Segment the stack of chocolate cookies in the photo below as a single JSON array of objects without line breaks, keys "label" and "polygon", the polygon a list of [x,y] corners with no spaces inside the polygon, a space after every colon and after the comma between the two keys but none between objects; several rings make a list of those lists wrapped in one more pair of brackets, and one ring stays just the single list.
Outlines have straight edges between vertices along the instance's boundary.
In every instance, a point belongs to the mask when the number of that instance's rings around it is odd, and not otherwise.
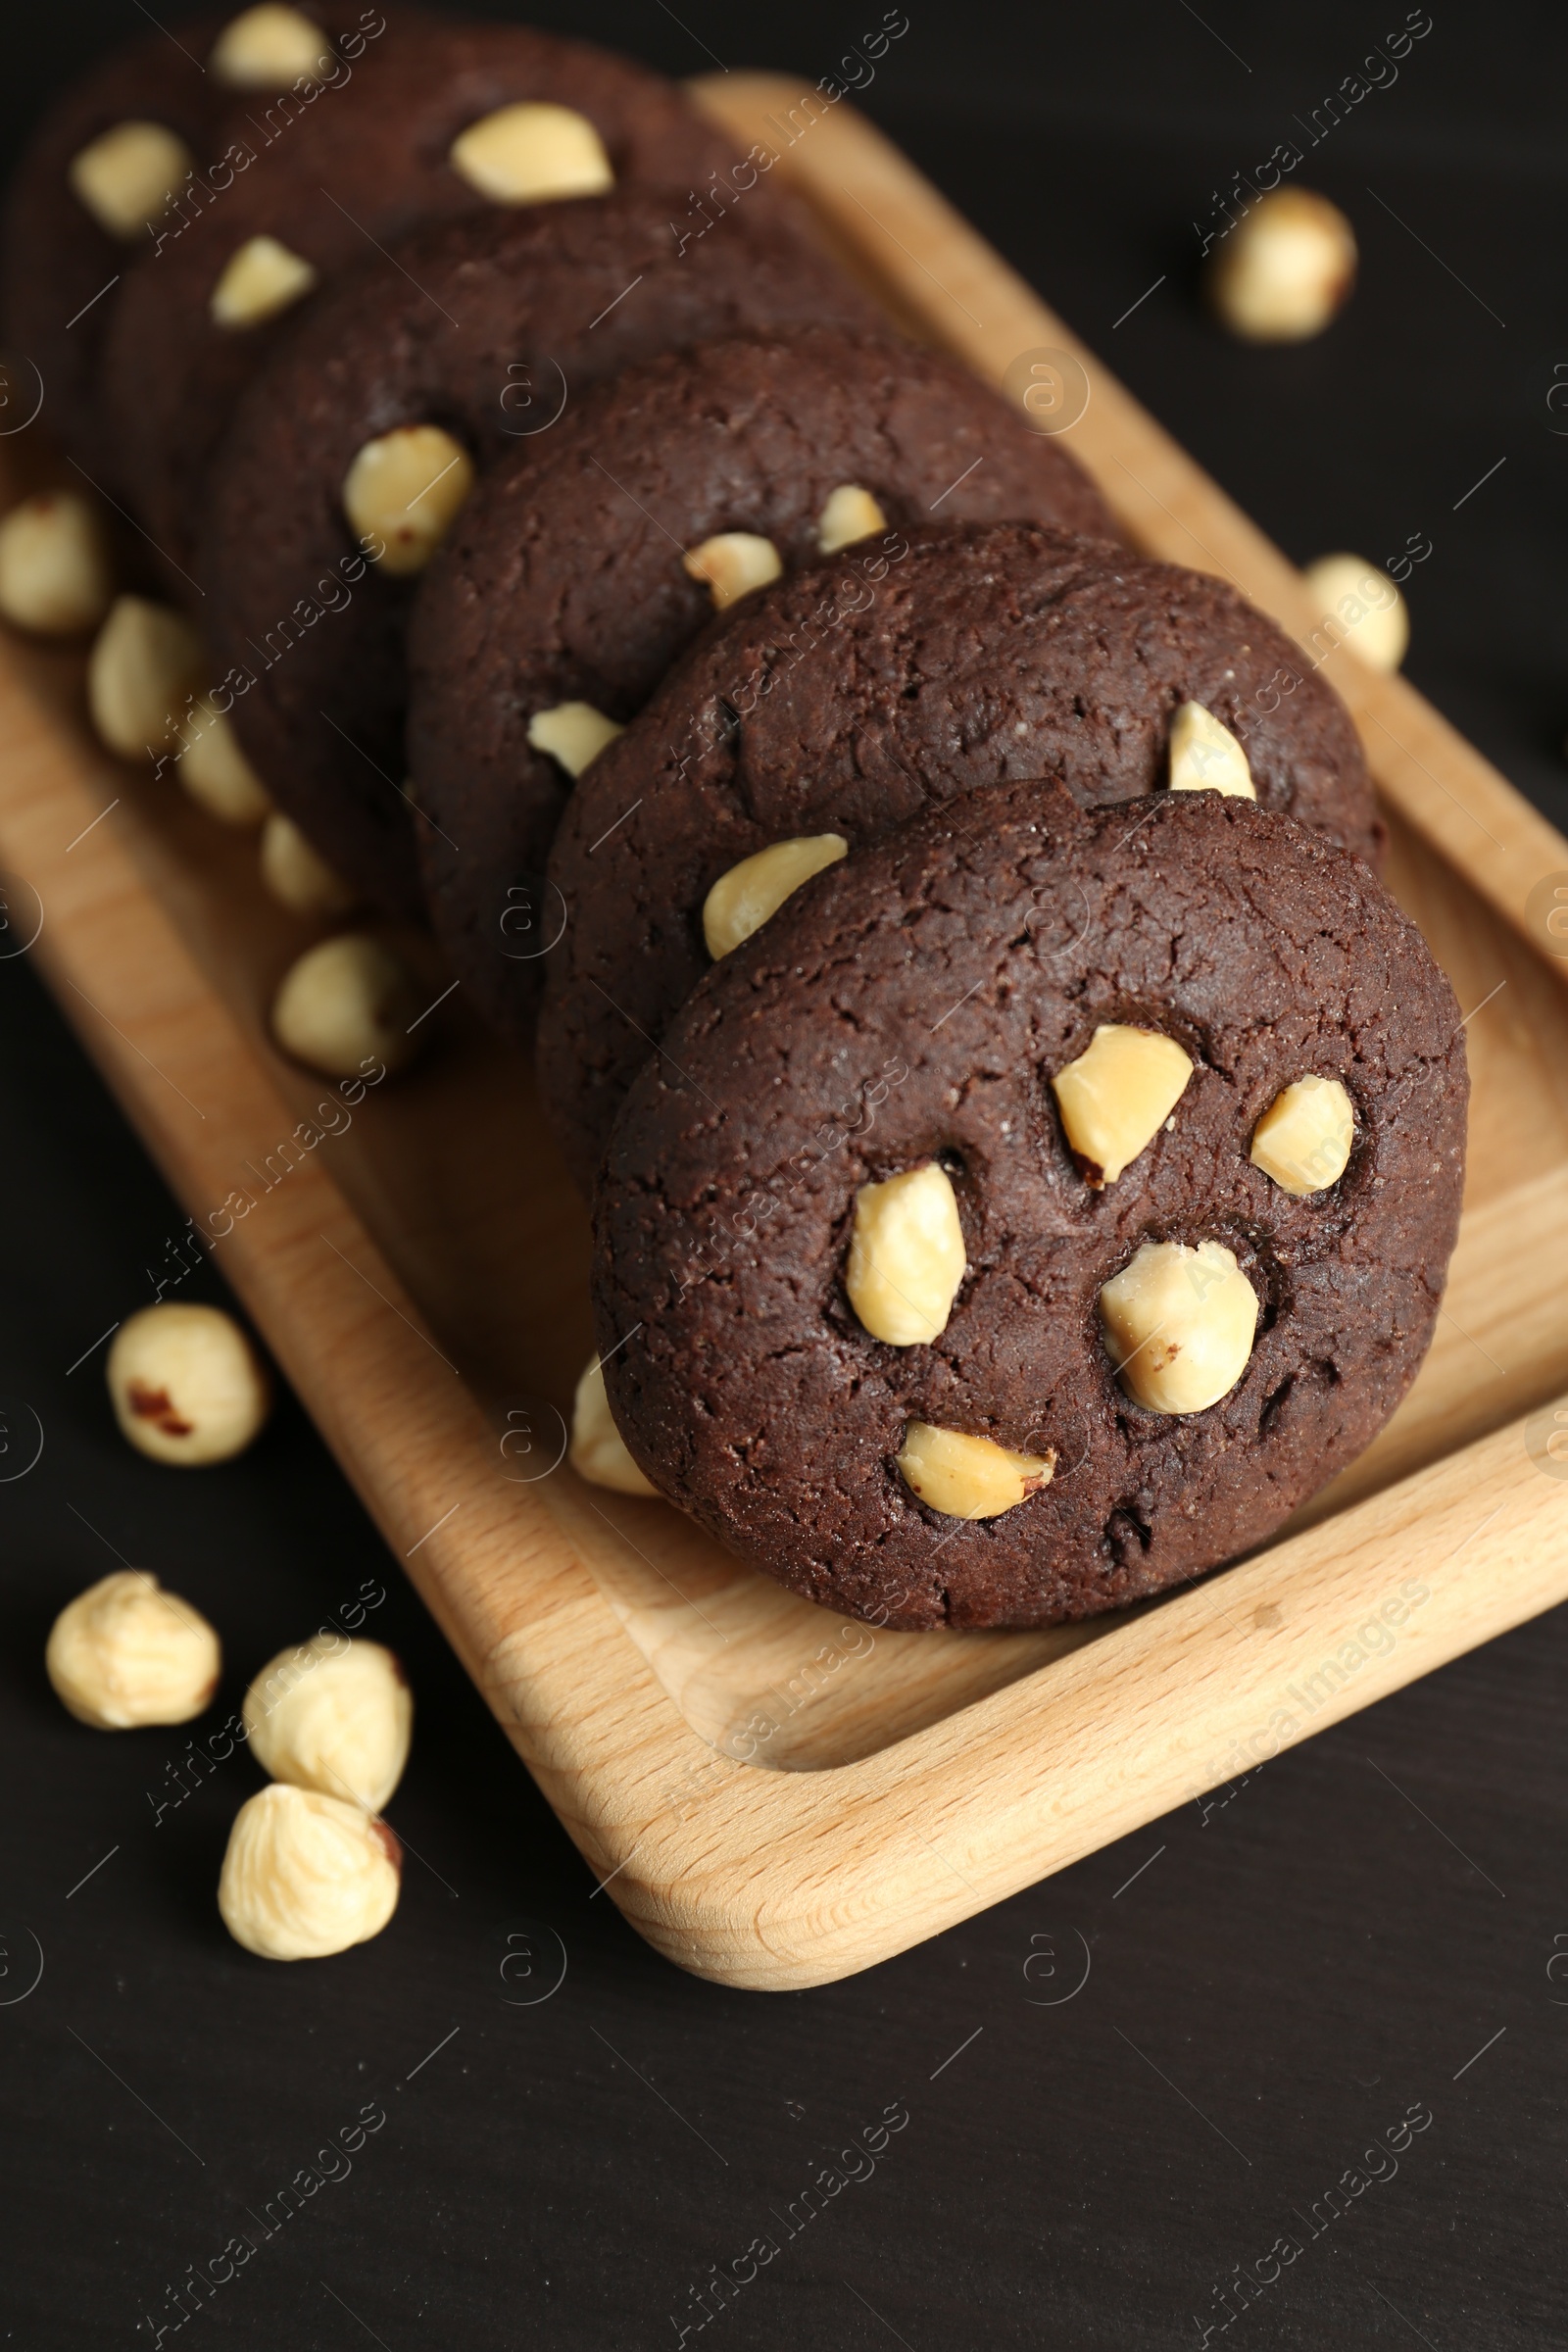
[{"label": "stack of chocolate cookies", "polygon": [[67,94],[14,183],[5,227],[6,330],[78,467],[135,520],[144,564],[133,706],[167,709],[175,763],[198,737],[233,787],[226,808],[287,826],[328,905],[428,920],[470,1003],[536,1064],[550,1125],[594,1215],[597,1355],[578,1387],[572,1465],[596,1483],[674,1501],[745,1559],[813,1599],[898,1627],[1042,1625],[1130,1602],[1237,1556],[1355,1456],[1397,1405],[1428,1346],[1458,1219],[1466,1095],[1463,1038],[1448,986],[1377,877],[1384,838],[1356,735],[1337,696],[1274,624],[1215,578],[1139,558],[1064,447],[951,361],[899,339],[817,248],[760,145],[743,157],[669,83],[616,57],[526,29],[368,8],[347,30],[270,4],[146,40]]}]

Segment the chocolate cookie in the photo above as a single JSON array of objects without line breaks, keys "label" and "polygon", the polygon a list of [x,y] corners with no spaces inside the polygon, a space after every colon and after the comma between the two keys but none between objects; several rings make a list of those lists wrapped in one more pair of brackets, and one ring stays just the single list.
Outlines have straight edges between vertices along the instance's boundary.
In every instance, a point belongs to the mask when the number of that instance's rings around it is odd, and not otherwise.
[{"label": "chocolate cookie", "polygon": [[1191,703],[1221,721],[1262,806],[1286,810],[1331,840],[1372,857],[1381,838],[1362,754],[1345,707],[1280,629],[1219,580],[1022,525],[927,530],[876,571],[850,557],[803,573],[757,598],[696,647],[630,729],[598,760],[569,801],[551,864],[550,928],[565,927],[550,957],[538,1047],[543,1093],[568,1165],[587,1187],[624,1087],[709,961],[702,912],[710,890],[737,863],[778,840],[838,834],[853,847],[953,793],[1009,776],[1056,772],[1085,804],[1130,800],[1166,782],[1178,714]]},{"label": "chocolate cookie", "polygon": [[[660,359],[596,389],[553,430],[497,465],[424,574],[410,626],[410,789],[430,820],[418,838],[431,916],[469,994],[495,1025],[520,1043],[530,1036],[543,970],[521,909],[538,887],[573,771],[607,731],[594,719],[629,720],[714,611],[714,593],[685,558],[724,533],[751,534],[753,563],[789,571],[820,559],[824,540],[847,544],[926,522],[934,509],[951,520],[1022,517],[1114,538],[1111,516],[1058,441],[1034,435],[1013,408],[954,361],[910,347],[826,328],[712,344]],[[587,706],[553,757],[529,739],[561,706]]]},{"label": "chocolate cookie", "polygon": [[386,436],[401,450],[408,428],[437,427],[453,456],[422,470],[418,495],[405,500],[409,534],[435,520],[466,468],[483,468],[544,425],[594,382],[671,348],[776,324],[868,324],[867,301],[783,223],[733,219],[684,250],[670,232],[668,196],[630,184],[601,198],[472,216],[422,232],[333,284],[299,318],[243,396],[210,472],[210,514],[198,562],[219,670],[234,673],[233,716],[244,750],[278,800],[338,870],[384,906],[411,909],[422,904],[403,775],[404,622],[415,584],[402,541],[367,567],[377,535],[346,517],[345,489],[375,482],[369,462]]},{"label": "chocolate cookie", "polygon": [[612,1415],[636,1461],[661,1491],[750,1562],[812,1599],[898,1627],[1037,1625],[1092,1614],[1188,1580],[1260,1541],[1370,1441],[1405,1393],[1428,1344],[1458,1221],[1467,1086],[1462,1029],[1448,984],[1368,866],[1275,811],[1207,792],[1083,809],[1055,783],[1008,782],[936,808],[820,875],[698,985],[622,1105],[596,1199],[595,1323]]},{"label": "chocolate cookie", "polygon": [[305,101],[254,110],[229,124],[234,165],[201,210],[189,202],[154,224],[152,247],[125,278],[105,342],[105,396],[120,437],[121,480],[175,570],[191,567],[204,514],[206,465],[237,398],[315,285],[428,221],[490,209],[498,199],[460,167],[476,125],[519,104],[570,110],[572,148],[544,162],[580,193],[584,167],[608,185],[634,181],[685,187],[734,164],[734,143],[697,115],[678,88],[654,73],[607,52],[520,25],[456,22],[400,11],[354,64],[334,56]]},{"label": "chocolate cookie", "polygon": [[[0,308],[8,349],[19,363],[11,397],[14,410],[39,396],[28,366],[41,377],[42,419],[57,439],[91,465],[96,458],[99,369],[104,332],[122,272],[149,240],[141,220],[122,214],[114,229],[104,223],[112,170],[87,179],[100,211],[94,212],[73,183],[73,166],[125,123],[143,123],[168,134],[175,178],[183,173],[180,150],[191,164],[206,163],[213,125],[231,94],[219,88],[202,65],[223,21],[216,15],[176,25],[178,38],[152,31],[111,54],[64,91],[40,122],[10,179],[0,228]],[[161,209],[163,195],[149,183],[148,207]],[[124,162],[132,172],[137,158],[126,150]]]}]

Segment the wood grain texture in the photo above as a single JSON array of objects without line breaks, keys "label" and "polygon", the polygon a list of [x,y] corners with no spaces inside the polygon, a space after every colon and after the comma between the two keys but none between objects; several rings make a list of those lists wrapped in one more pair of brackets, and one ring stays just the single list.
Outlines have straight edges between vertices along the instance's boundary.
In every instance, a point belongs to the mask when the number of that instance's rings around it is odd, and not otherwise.
[{"label": "wood grain texture", "polygon": [[[735,1564],[667,1508],[587,1490],[559,1462],[572,1385],[588,1349],[585,1224],[540,1124],[527,1074],[449,1005],[431,1017],[441,1045],[413,1074],[368,1094],[347,1131],[307,1151],[287,1144],[326,1090],[272,1052],[265,1015],[276,979],[312,934],[258,894],[252,843],[213,827],[173,789],[117,767],[92,747],[81,717],[79,660],[10,646],[0,663],[0,863],[42,899],[38,960],[116,1093],[199,1224],[231,1202],[216,1255],[388,1540],[609,1893],[656,1946],[697,1973],[756,1988],[823,1983],[906,1948],[1568,1595],[1568,1539],[1542,1409],[1568,1388],[1568,1350],[1556,1292],[1568,1257],[1568,1002],[1526,903],[1543,876],[1568,871],[1568,845],[1400,681],[1374,680],[1332,654],[1396,825],[1392,884],[1425,929],[1466,1007],[1475,1087],[1466,1214],[1438,1340],[1407,1403],[1375,1446],[1268,1549],[1203,1584],[1110,1621],[1042,1635],[889,1635],[824,1614]],[[1020,351],[1076,348],[1066,331],[878,134],[842,105],[783,140],[799,85],[731,75],[700,92],[745,146],[764,137],[894,315],[999,379]],[[1144,547],[1227,573],[1310,641],[1298,579],[1233,507],[1086,354],[1093,393],[1072,443]],[[427,960],[432,1003],[447,979]]]}]

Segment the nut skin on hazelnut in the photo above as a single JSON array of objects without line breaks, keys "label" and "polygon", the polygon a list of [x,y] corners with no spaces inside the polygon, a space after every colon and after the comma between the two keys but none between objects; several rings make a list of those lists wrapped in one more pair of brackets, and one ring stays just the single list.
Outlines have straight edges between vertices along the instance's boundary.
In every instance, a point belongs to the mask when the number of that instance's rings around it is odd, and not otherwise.
[{"label": "nut skin on hazelnut", "polygon": [[354,892],[321,858],[299,827],[281,811],[273,810],[264,821],[261,846],[262,881],[270,894],[292,912],[303,916],[330,918],[347,914],[357,903]]},{"label": "nut skin on hazelnut", "polygon": [[442,428],[428,423],[401,426],[361,446],[342,484],[342,503],[350,524],[362,540],[381,542],[378,561],[387,574],[407,575],[424,568],[470,493],[476,477],[473,463],[466,448]]},{"label": "nut skin on hazelnut", "polygon": [[934,1161],[880,1182],[863,1185],[858,1190],[846,1278],[847,1294],[859,1321],[872,1337],[898,1347],[931,1343],[945,1330],[966,1269],[964,1243],[953,1185],[945,1170]]},{"label": "nut skin on hazelnut", "polygon": [[517,205],[595,196],[614,187],[613,169],[597,130],[585,115],[554,102],[517,102],[501,108],[467,125],[449,149],[449,161],[454,171],[480,194],[499,204]]},{"label": "nut skin on hazelnut", "polygon": [[715,611],[724,611],[743,596],[782,576],[783,563],[773,542],[761,535],[738,531],[717,534],[684,553],[683,565],[689,576],[709,586]]},{"label": "nut skin on hazelnut", "polygon": [[1243,745],[1223,724],[1199,703],[1190,700],[1180,705],[1173,716],[1168,747],[1168,789],[1175,791],[1213,790],[1232,797],[1257,799]]},{"label": "nut skin on hazelnut", "polygon": [[887,530],[887,518],[872,493],[858,485],[844,484],[833,489],[824,505],[818,521],[817,546],[823,556],[830,556],[867,536]]},{"label": "nut skin on hazelnut", "polygon": [[353,1802],[377,1814],[391,1797],[406,1765],[412,1737],[413,1698],[399,1659],[381,1644],[323,1632],[292,1650],[279,1651],[253,1679],[243,1701],[243,1717],[258,1763],[273,1779]]},{"label": "nut skin on hazelnut", "polygon": [[703,922],[707,950],[716,962],[763,925],[783,902],[808,880],[848,855],[848,841],[836,833],[781,841],[739,861],[712,885],[704,904]]},{"label": "nut skin on hazelnut", "polygon": [[1194,1063],[1173,1039],[1134,1026],[1105,1023],[1098,1027],[1087,1050],[1051,1079],[1067,1142],[1089,1186],[1097,1190],[1116,1181],[1153,1139],[1173,1111],[1193,1073]]},{"label": "nut skin on hazelnut", "polygon": [[138,238],[194,166],[194,157],[175,133],[158,122],[130,119],[107,130],[74,157],[67,174],[74,194],[106,233],[127,243]]},{"label": "nut skin on hazelnut", "polygon": [[115,592],[109,539],[97,511],[83,496],[70,489],[40,492],[21,502],[0,520],[0,613],[15,625],[45,636],[73,636],[98,626],[109,611]]},{"label": "nut skin on hazelnut", "polygon": [[119,1729],[185,1723],[201,1713],[211,1701],[220,1682],[221,1658],[218,1634],[187,1601],[163,1590],[155,1577],[136,1571],[120,1571],[101,1580],[74,1598],[55,1620],[45,1650],[46,1672],[56,1692],[73,1716],[96,1729]]},{"label": "nut skin on hazelnut", "polygon": [[1147,1409],[1164,1415],[1194,1414],[1218,1402],[1239,1383],[1250,1358],[1258,1315],[1258,1298],[1230,1249],[1206,1240],[1194,1248],[1177,1242],[1145,1242],[1122,1271],[1101,1289],[1100,1308],[1102,1336],[1125,1393]]},{"label": "nut skin on hazelnut", "polygon": [[160,748],[173,742],[190,699],[202,686],[203,654],[199,636],[183,616],[172,608],[136,596],[122,595],[116,600],[88,657],[87,703],[96,731],[108,749],[124,759],[141,760],[156,757]]},{"label": "nut skin on hazelnut", "polygon": [[1308,566],[1303,577],[1321,630],[1342,630],[1348,648],[1357,660],[1379,672],[1391,673],[1399,669],[1409,643],[1408,607],[1388,571],[1350,553],[1326,555]]},{"label": "nut skin on hazelnut", "polygon": [[348,933],[323,941],[301,956],[284,977],[274,1000],[270,1024],[277,1043],[289,1055],[325,1075],[340,1079],[361,1075],[364,1063],[378,1060],[389,1074],[410,1064],[421,1049],[427,1032],[409,1028],[423,1008],[420,989],[402,956],[370,934]]},{"label": "nut skin on hazelnut", "polygon": [[1013,1451],[989,1439],[912,1421],[906,1425],[903,1447],[895,1462],[908,1488],[935,1512],[961,1520],[993,1519],[1013,1508],[1050,1483],[1057,1460],[1054,1448],[1040,1457]]},{"label": "nut skin on hazelnut", "polygon": [[1348,220],[1329,199],[1306,188],[1282,187],[1265,194],[1219,243],[1208,265],[1207,287],[1210,303],[1221,321],[1240,338],[1263,343],[1306,340],[1323,330],[1342,308],[1353,288],[1357,264],[1356,241]]},{"label": "nut skin on hazelnut", "polygon": [[587,702],[569,702],[534,713],[528,722],[527,739],[530,746],[555,760],[575,780],[608,745],[626,730]]},{"label": "nut skin on hazelnut", "polygon": [[231,255],[210,295],[210,314],[215,325],[235,332],[277,317],[311,292],[318,281],[318,272],[310,263],[271,236],[263,234],[252,237]]},{"label": "nut skin on hazelnut", "polygon": [[219,35],[208,62],[215,78],[229,88],[278,91],[289,87],[301,77],[314,78],[332,62],[329,45],[319,28],[300,11],[272,0],[264,0],[232,19]]},{"label": "nut skin on hazelnut", "polygon": [[572,1468],[586,1483],[629,1495],[657,1498],[658,1491],[637,1466],[612,1420],[599,1356],[595,1354],[589,1361],[575,1388],[568,1457]]},{"label": "nut skin on hazelnut", "polygon": [[249,1446],[267,1421],[271,1399],[270,1376],[245,1333],[224,1311],[212,1305],[165,1302],[141,1310],[122,1324],[111,1347],[105,1372],[118,1425],[133,1446],[156,1461],[182,1466],[202,1466],[229,1459]]},{"label": "nut skin on hazelnut", "polygon": [[218,1896],[220,1912],[231,1936],[246,1949],[266,1959],[294,1960],[330,1956],[375,1936],[391,1920],[401,1889],[401,1845],[387,1825],[349,1801],[284,1783],[273,1783],[247,1800],[234,1821],[221,1867]]},{"label": "nut skin on hazelnut", "polygon": [[1254,1127],[1249,1157],[1285,1192],[1299,1198],[1330,1188],[1345,1173],[1354,1143],[1355,1123],[1352,1100],[1340,1080],[1309,1074],[1284,1088]]}]

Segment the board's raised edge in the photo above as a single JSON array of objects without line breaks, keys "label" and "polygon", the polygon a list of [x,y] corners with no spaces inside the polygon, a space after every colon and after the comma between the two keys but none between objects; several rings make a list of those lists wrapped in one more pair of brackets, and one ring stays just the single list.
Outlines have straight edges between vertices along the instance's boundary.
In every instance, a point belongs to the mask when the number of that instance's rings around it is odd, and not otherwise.
[{"label": "board's raised edge", "polygon": [[[861,1762],[804,1775],[726,1766],[684,1725],[548,1507],[500,1478],[482,1417],[320,1160],[308,1161],[222,1240],[219,1259],[385,1536],[612,1897],[655,1946],[688,1969],[737,1986],[792,1988],[837,1978],[903,1950],[1568,1596],[1563,1487],[1533,1469],[1521,1422],[1106,1634],[1090,1646]],[[9,656],[0,658],[0,861],[33,885],[45,908],[36,954],[78,1031],[155,1156],[197,1218],[228,1195],[237,1159],[265,1156],[295,1124],[261,1037],[228,1013],[140,876],[133,807],[113,810],[115,769],[37,703]],[[915,236],[943,215],[949,243],[932,257],[1026,331],[1065,332],[868,124],[840,108],[812,153],[868,187],[893,171]],[[1215,541],[1271,549],[1106,377],[1096,375],[1099,410],[1139,418]],[[1432,713],[1439,765],[1459,746],[1523,859],[1542,851],[1568,866],[1568,846]],[[1388,1653],[1359,1655],[1356,1628],[1415,1585]],[[782,104],[801,85],[735,76],[724,87],[735,105]],[[1442,853],[1477,879],[1475,856],[1423,825]],[[919,308],[911,256],[904,307]]]}]

